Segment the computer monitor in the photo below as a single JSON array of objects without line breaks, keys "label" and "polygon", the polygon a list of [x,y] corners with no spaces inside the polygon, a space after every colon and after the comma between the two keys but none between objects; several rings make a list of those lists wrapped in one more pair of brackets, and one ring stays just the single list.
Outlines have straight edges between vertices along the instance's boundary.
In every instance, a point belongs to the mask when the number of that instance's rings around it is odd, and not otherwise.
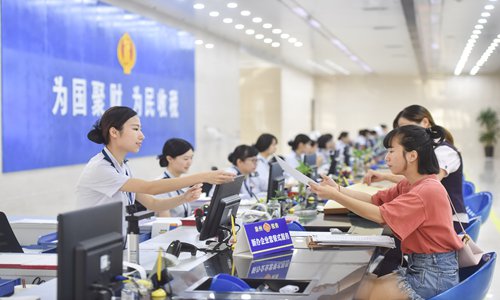
[{"label": "computer monitor", "polygon": [[281,167],[278,162],[271,162],[270,165],[268,183],[267,198],[268,202],[271,199],[276,198],[280,196],[284,193],[285,183],[284,171]]},{"label": "computer monitor", "polygon": [[234,181],[215,186],[215,190],[210,202],[207,215],[203,223],[200,233],[199,240],[205,240],[209,238],[219,236],[223,228],[230,228],[231,222],[231,215],[235,218],[241,199],[239,194],[244,178],[243,174],[234,178]]},{"label": "computer monitor", "polygon": [[23,250],[16,237],[4,212],[0,212],[0,253],[10,252],[11,253],[23,253]]},{"label": "computer monitor", "polygon": [[95,289],[90,286],[96,283],[106,288],[112,282],[115,276],[122,274],[123,248],[122,223],[123,215],[122,202],[111,203],[65,213],[58,215],[58,242],[57,299],[72,299],[79,300],[96,299],[99,292],[104,293]]},{"label": "computer monitor", "polygon": [[305,154],[304,157],[304,164],[308,165],[311,169],[311,174],[307,174],[313,179],[316,180],[318,177],[317,158],[316,154],[314,153],[312,154]]}]

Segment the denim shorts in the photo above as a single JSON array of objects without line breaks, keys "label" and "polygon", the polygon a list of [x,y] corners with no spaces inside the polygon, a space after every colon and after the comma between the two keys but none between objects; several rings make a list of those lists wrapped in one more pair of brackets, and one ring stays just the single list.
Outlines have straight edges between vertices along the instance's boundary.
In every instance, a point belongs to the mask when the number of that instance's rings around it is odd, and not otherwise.
[{"label": "denim shorts", "polygon": [[457,251],[452,252],[428,254],[408,254],[408,268],[399,268],[397,272],[399,276],[399,285],[402,290],[409,295],[409,299],[416,300],[427,299],[441,293],[459,283],[458,262]]}]

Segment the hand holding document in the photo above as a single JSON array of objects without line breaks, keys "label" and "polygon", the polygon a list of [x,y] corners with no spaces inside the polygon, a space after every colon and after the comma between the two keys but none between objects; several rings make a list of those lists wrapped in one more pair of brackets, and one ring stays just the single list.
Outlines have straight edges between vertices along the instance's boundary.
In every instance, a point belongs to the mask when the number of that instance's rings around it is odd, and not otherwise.
[{"label": "hand holding document", "polygon": [[309,186],[310,181],[311,182],[315,182],[316,181],[312,179],[295,169],[278,156],[274,155],[275,158],[278,163],[284,171],[297,180],[307,186]]}]

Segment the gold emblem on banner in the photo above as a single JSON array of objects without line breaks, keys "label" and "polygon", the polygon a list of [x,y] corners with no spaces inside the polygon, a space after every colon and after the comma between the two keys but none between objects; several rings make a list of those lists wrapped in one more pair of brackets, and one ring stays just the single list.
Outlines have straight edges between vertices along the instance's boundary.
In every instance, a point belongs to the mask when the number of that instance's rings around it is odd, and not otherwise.
[{"label": "gold emblem on banner", "polygon": [[269,232],[271,231],[271,227],[268,223],[264,223],[263,226],[264,231],[268,233]]},{"label": "gold emblem on banner", "polygon": [[118,60],[123,69],[124,74],[130,74],[133,67],[134,67],[136,60],[136,50],[135,45],[132,39],[128,33],[124,33],[120,39],[118,43],[117,50],[117,54]]}]

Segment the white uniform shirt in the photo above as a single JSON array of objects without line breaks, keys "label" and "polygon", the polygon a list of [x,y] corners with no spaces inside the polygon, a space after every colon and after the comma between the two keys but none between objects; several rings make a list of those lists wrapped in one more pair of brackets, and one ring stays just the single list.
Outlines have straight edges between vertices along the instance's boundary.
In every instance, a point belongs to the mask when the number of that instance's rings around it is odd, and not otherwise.
[{"label": "white uniform shirt", "polygon": [[[250,199],[258,196],[256,195],[261,192],[261,191],[258,186],[258,182],[253,178],[255,177],[246,176],[243,182],[242,186],[240,190],[240,195],[241,199]],[[240,173],[237,168],[233,166],[226,169],[225,171],[236,175],[240,174]],[[209,194],[211,196],[212,196],[215,190],[215,185],[214,185],[211,190]]]},{"label": "white uniform shirt", "polygon": [[90,159],[83,171],[78,181],[76,188],[76,193],[77,205],[79,208],[90,207],[106,203],[117,201],[122,202],[124,206],[135,203],[135,193],[131,193],[120,191],[121,188],[132,175],[131,171],[126,162],[120,165],[107,148],[104,148],[104,151],[112,162],[112,164],[108,161],[102,151]]},{"label": "white uniform shirt", "polygon": [[294,151],[291,151],[286,157],[285,155],[285,160],[290,166],[294,168],[294,169],[298,167],[303,160],[303,155],[296,155],[298,154]]},{"label": "white uniform shirt", "polygon": [[260,191],[264,192],[268,190],[269,170],[270,170],[269,161],[265,158],[259,153],[257,157],[258,158],[256,171],[258,175],[254,178],[253,178],[255,183],[256,182]]},{"label": "white uniform shirt", "polygon": [[[183,204],[178,206],[174,208],[170,209],[170,213],[171,217],[182,217],[189,216],[191,213],[192,209],[189,203],[185,203]],[[176,197],[182,195],[185,191],[187,189],[181,189],[179,190],[178,190],[167,193],[156,195],[155,198],[161,198],[159,199]],[[166,178],[176,178],[176,177],[166,170],[162,176],[160,178],[165,180],[169,180]]]}]

